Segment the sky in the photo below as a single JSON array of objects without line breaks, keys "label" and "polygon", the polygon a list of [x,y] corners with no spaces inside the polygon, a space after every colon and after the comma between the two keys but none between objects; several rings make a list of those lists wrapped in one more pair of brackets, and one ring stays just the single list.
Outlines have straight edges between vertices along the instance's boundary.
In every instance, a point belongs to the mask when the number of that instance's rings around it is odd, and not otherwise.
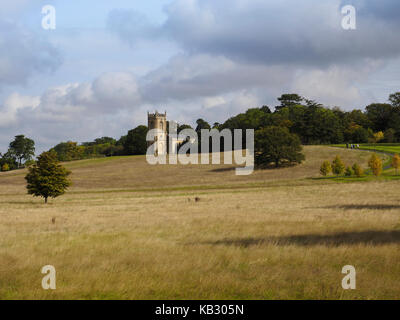
[{"label": "sky", "polygon": [[[63,141],[85,142],[104,136],[119,137],[138,125],[147,123],[147,111],[167,111],[168,119],[193,125],[199,117],[211,123],[221,122],[245,110],[264,105],[277,106],[277,97],[284,93],[297,93],[330,107],[339,106],[344,110],[361,109],[373,102],[386,102],[390,93],[400,91],[400,2],[396,0],[150,0],[143,1],[129,0],[0,0],[0,152],[6,152],[9,143],[15,135],[24,134],[36,142],[37,154]],[[356,30],[342,29],[342,7],[352,5],[356,10]],[[42,7],[49,4],[55,8],[56,23],[54,31],[42,28]]]}]

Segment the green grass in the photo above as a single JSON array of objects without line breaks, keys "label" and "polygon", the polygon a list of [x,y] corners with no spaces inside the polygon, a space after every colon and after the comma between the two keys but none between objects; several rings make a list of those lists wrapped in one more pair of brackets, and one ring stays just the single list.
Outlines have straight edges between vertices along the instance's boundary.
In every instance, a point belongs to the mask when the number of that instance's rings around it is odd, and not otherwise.
[{"label": "green grass", "polygon": [[333,176],[323,177],[309,178],[313,180],[330,181],[338,183],[347,183],[362,182],[383,181],[395,181],[400,180],[400,175],[395,175],[394,173],[385,171],[381,176],[377,177],[373,175],[368,173],[363,176],[359,177],[354,176],[350,177],[342,176]]},{"label": "green grass", "polygon": [[[388,153],[392,155],[398,153],[400,154],[400,144],[388,143],[382,143],[378,144],[360,144],[360,148],[361,150],[365,150],[381,152]],[[332,146],[336,147],[346,148],[346,144],[338,144]]]}]

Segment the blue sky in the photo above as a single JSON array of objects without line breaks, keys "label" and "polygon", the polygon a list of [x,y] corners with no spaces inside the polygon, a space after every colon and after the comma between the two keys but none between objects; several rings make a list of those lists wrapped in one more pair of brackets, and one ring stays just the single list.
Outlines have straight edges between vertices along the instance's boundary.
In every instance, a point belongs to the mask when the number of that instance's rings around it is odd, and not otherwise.
[{"label": "blue sky", "polygon": [[[42,151],[62,141],[72,140],[82,142],[106,135],[118,138],[137,125],[146,123],[146,110],[168,111],[168,118],[191,124],[200,116],[211,122],[222,121],[249,108],[268,104],[273,108],[279,95],[286,92],[295,92],[330,106],[340,106],[345,109],[363,108],[371,102],[385,102],[389,94],[400,90],[400,18],[400,3],[395,0],[373,1],[369,0],[179,0],[115,1],[3,0],[0,16],[0,152],[4,152],[14,135],[25,134],[36,141],[38,151]],[[353,4],[357,11],[357,30],[342,30],[340,8],[347,4]],[[43,30],[41,26],[41,8],[48,3],[56,8],[56,30]]]}]

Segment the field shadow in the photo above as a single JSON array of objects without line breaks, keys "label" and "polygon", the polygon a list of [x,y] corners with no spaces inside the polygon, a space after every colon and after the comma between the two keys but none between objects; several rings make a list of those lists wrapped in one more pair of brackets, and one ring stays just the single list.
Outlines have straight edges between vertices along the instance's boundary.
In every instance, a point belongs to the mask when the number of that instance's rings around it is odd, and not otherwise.
[{"label": "field shadow", "polygon": [[247,247],[267,244],[281,246],[295,245],[302,246],[310,246],[323,245],[331,247],[335,247],[345,245],[355,245],[362,244],[375,245],[396,244],[400,244],[400,231],[363,231],[361,232],[345,232],[325,235],[317,234],[295,235],[291,236],[261,237],[239,238],[225,239],[208,242],[203,242],[203,244],[232,246]]},{"label": "field shadow", "polygon": [[344,205],[338,205],[319,207],[314,207],[311,209],[333,209],[352,210],[360,210],[364,209],[375,210],[387,210],[400,209],[400,205],[390,204],[348,204]]},{"label": "field shadow", "polygon": [[225,168],[218,168],[210,170],[210,172],[215,172],[217,173],[222,172],[226,172],[233,171],[238,167],[229,167]]},{"label": "field shadow", "polygon": [[[44,201],[36,201],[32,200],[30,201],[8,201],[2,202],[2,204],[19,205],[40,205],[45,204]],[[53,205],[51,202],[48,202],[46,205],[48,206]]]}]

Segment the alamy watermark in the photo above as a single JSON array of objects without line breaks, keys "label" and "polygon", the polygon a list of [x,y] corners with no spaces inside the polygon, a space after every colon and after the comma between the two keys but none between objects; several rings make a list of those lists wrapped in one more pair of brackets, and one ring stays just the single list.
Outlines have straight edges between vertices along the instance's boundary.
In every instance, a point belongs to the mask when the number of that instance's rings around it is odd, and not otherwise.
[{"label": "alamy watermark", "polygon": [[[245,130],[245,137],[241,136],[244,130],[238,129],[233,130],[233,137],[231,130],[227,129],[220,131],[216,129],[202,129],[199,137],[197,132],[192,129],[185,129],[177,134],[177,123],[170,122],[168,135],[163,130],[157,129],[153,129],[149,130],[146,138],[149,143],[146,155],[147,162],[152,165],[159,164],[170,164],[180,164],[184,165],[191,164],[210,164],[210,149],[211,151],[211,164],[221,164],[221,151],[224,155],[224,164],[233,164],[245,166],[236,168],[236,175],[249,175],[253,173],[254,169],[254,129],[249,129]],[[221,140],[223,140],[223,149],[221,146]]]},{"label": "alamy watermark", "polygon": [[50,5],[46,5],[42,7],[42,11],[41,11],[44,16],[43,16],[41,24],[42,24],[42,28],[45,30],[55,30],[56,28],[56,10],[54,6]]},{"label": "alamy watermark", "polygon": [[47,265],[43,267],[41,271],[42,274],[46,274],[47,275],[42,278],[42,288],[45,290],[50,290],[48,289],[55,290],[56,288],[56,270],[54,266],[50,265]]},{"label": "alamy watermark", "polygon": [[347,265],[342,268],[342,274],[346,274],[346,275],[342,280],[342,288],[345,290],[350,290],[348,289],[355,290],[356,288],[356,270],[354,266],[350,265]]},{"label": "alamy watermark", "polygon": [[350,5],[345,5],[347,6],[342,7],[341,12],[344,17],[342,18],[341,25],[344,30],[356,30],[357,26],[356,12],[356,8],[354,6]]}]

